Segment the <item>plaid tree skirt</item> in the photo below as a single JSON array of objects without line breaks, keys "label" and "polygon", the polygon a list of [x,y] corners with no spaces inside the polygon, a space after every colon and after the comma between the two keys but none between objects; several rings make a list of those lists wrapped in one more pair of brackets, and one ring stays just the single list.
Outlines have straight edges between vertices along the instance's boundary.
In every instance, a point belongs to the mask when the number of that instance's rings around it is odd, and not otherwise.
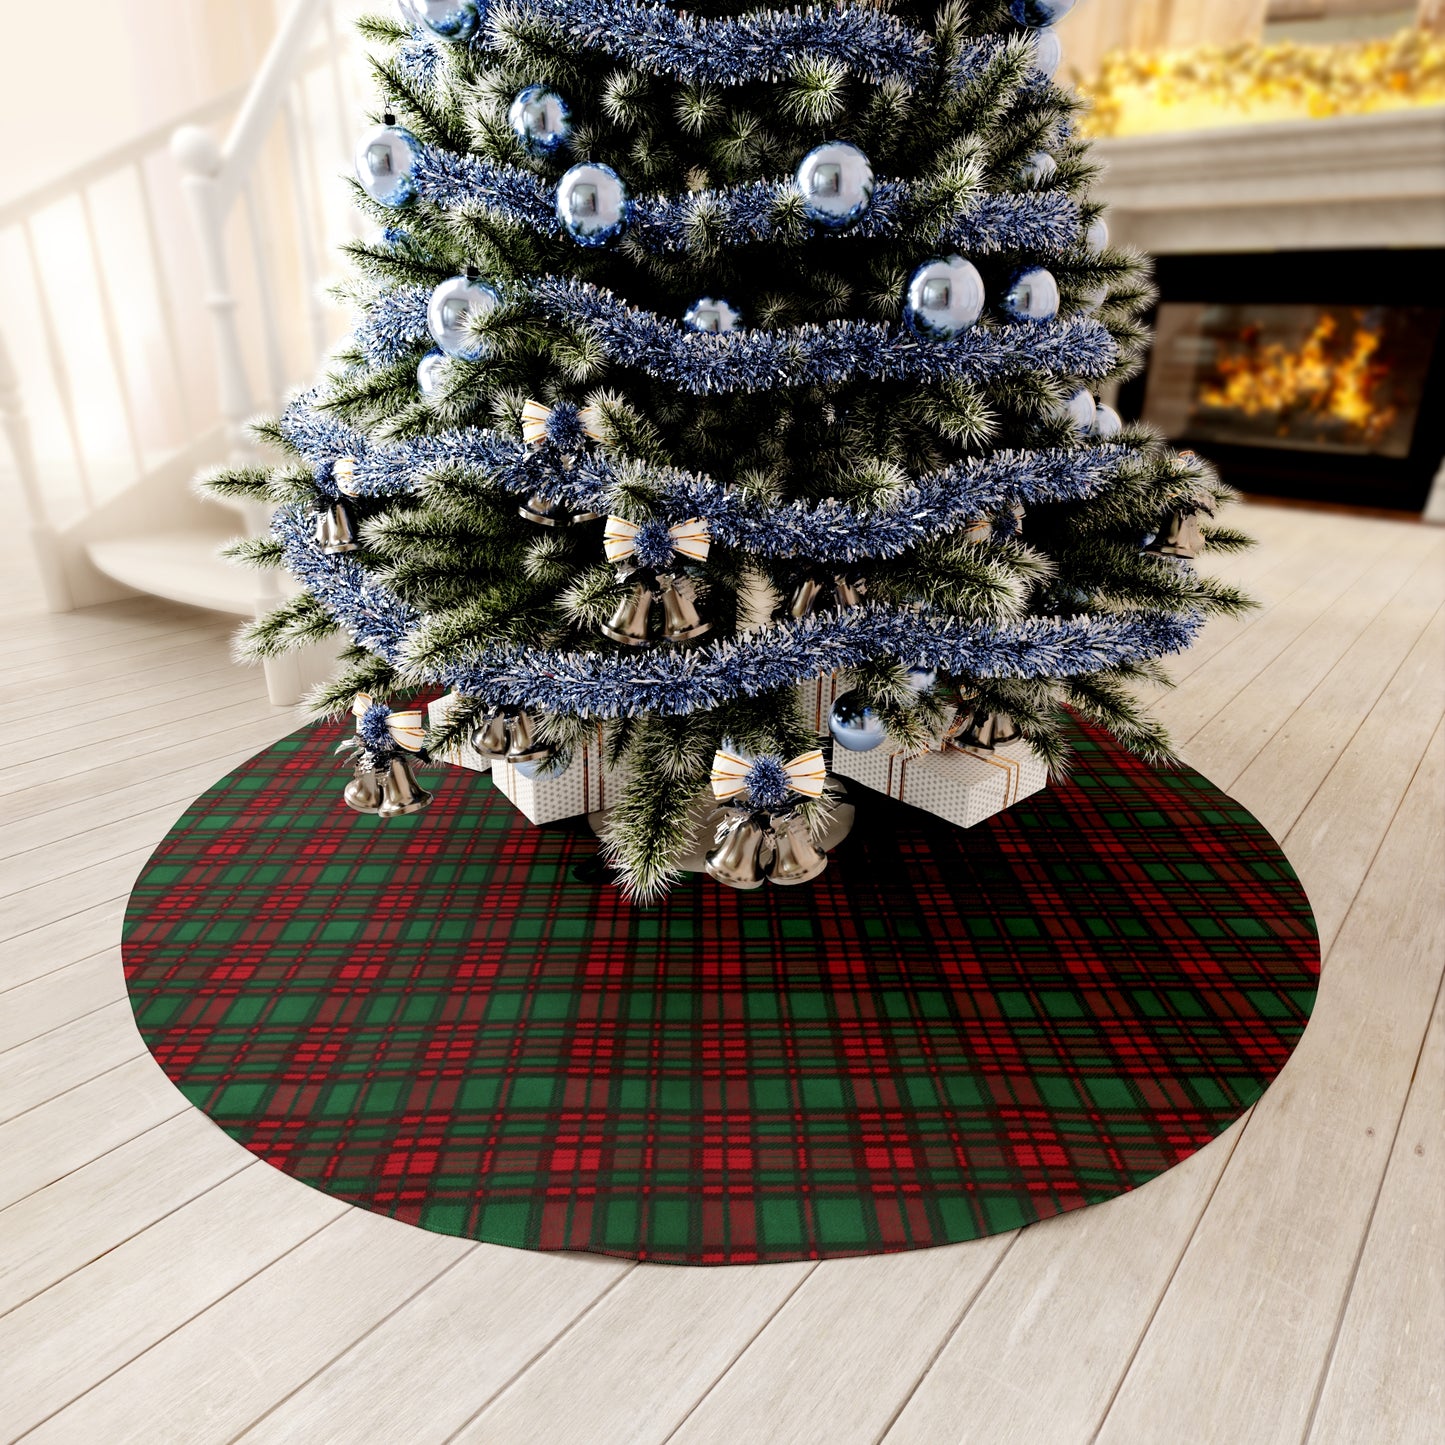
[{"label": "plaid tree skirt", "polygon": [[427,775],[438,796],[430,812],[386,826],[343,807],[334,729],[305,730],[256,757],[195,803],[146,867],[129,904],[124,953],[136,1018],[154,1054],[184,1094],[256,1155],[331,1195],[435,1230],[533,1249],[573,1249],[703,1265],[788,1260],[921,1248],[1014,1228],[1133,1189],[1202,1147],[1258,1098],[1300,1039],[1316,993],[1319,951],[1309,903],[1279,849],[1251,816],[1194,772],[1150,769],[1096,734],[1081,733],[1075,777],[969,833],[857,789],[858,826],[815,886],[742,894],[692,878],[657,909],[634,908],[595,874],[596,842],[581,823],[535,830],[481,776],[449,768]]}]

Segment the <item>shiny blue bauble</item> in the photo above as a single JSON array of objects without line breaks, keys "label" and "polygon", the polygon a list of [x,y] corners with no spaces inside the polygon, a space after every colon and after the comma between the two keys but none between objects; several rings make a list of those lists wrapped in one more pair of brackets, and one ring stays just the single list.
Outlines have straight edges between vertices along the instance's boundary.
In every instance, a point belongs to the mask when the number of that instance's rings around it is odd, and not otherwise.
[{"label": "shiny blue bauble", "polygon": [[743,322],[742,313],[723,298],[700,298],[684,315],[684,323],[694,331],[717,334],[729,333],[741,329]]},{"label": "shiny blue bauble", "polygon": [[1063,49],[1061,39],[1053,28],[1037,30],[1032,37],[1032,71],[1046,80],[1051,80],[1057,73],[1063,61]]},{"label": "shiny blue bauble", "polygon": [[429,351],[419,364],[417,374],[418,389],[424,398],[430,399],[439,394],[442,388],[450,358],[437,348]]},{"label": "shiny blue bauble", "polygon": [[1108,247],[1110,238],[1109,226],[1102,216],[1094,219],[1087,228],[1084,234],[1084,243],[1087,249],[1096,253],[1100,253]]},{"label": "shiny blue bauble", "polygon": [[796,182],[803,198],[805,215],[816,224],[831,230],[844,230],[857,223],[871,206],[875,188],[874,172],[866,155],[853,144],[834,141],[818,146],[804,158],[797,171]]},{"label": "shiny blue bauble", "polygon": [[984,283],[978,271],[969,261],[956,255],[944,260],[931,261],[918,268],[910,281],[904,313],[906,323],[916,335],[935,339],[950,339],[976,324],[982,315],[985,299]]},{"label": "shiny blue bauble", "polygon": [[585,163],[574,166],[564,174],[558,185],[556,205],[558,219],[570,237],[581,246],[592,248],[606,246],[621,236],[631,217],[631,202],[626,185],[611,167],[598,163]]},{"label": "shiny blue bauble", "polygon": [[388,117],[388,123],[363,135],[356,153],[356,177],[367,194],[381,205],[394,208],[406,205],[417,195],[413,172],[421,154],[420,142],[411,132],[394,124],[393,118]]},{"label": "shiny blue bauble", "polygon": [[416,29],[422,29],[446,40],[467,40],[474,34],[480,21],[478,0],[399,0],[399,8],[404,21]]},{"label": "shiny blue bauble", "polygon": [[860,692],[850,692],[835,700],[829,715],[829,730],[836,743],[849,751],[862,752],[871,751],[882,745],[887,735],[881,716],[877,710],[868,704]]},{"label": "shiny blue bauble", "polygon": [[563,758],[556,754],[528,761],[516,761],[513,766],[520,777],[536,781],[551,781],[560,778],[567,772],[569,765]]},{"label": "shiny blue bauble", "polygon": [[1088,435],[1092,433],[1097,417],[1097,406],[1094,396],[1086,389],[1080,388],[1068,400],[1063,407],[1064,413],[1079,435]]},{"label": "shiny blue bauble", "polygon": [[524,89],[516,96],[509,110],[509,123],[521,145],[533,156],[541,157],[553,154],[569,143],[572,133],[570,109],[564,98],[546,86],[534,85]]},{"label": "shiny blue bauble", "polygon": [[1097,404],[1095,418],[1091,431],[1093,436],[1102,440],[1112,439],[1122,431],[1123,422],[1118,412],[1107,404]]},{"label": "shiny blue bauble", "polygon": [[1077,0],[1010,0],[1010,14],[1017,24],[1030,27],[1042,27],[1054,24],[1072,10]]},{"label": "shiny blue bauble", "polygon": [[446,356],[469,361],[480,360],[491,348],[487,338],[476,336],[471,328],[475,318],[488,316],[501,304],[497,292],[473,274],[456,277],[438,286],[432,294],[428,307],[428,328],[435,343]]},{"label": "shiny blue bauble", "polygon": [[1058,164],[1054,157],[1046,151],[1040,150],[1030,155],[1021,168],[1020,173],[1022,180],[1027,184],[1037,187],[1041,187],[1053,179],[1058,170]]},{"label": "shiny blue bauble", "polygon": [[1058,285],[1051,272],[1041,267],[1028,267],[1016,273],[1000,304],[1005,314],[1014,321],[1044,323],[1052,320],[1057,316],[1061,299]]}]

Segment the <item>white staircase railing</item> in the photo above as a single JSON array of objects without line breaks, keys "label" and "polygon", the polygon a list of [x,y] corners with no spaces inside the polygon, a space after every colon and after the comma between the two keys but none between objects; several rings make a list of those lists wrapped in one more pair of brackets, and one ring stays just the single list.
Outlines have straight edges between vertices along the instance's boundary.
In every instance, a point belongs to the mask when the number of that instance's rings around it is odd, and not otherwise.
[{"label": "white staircase railing", "polygon": [[[322,295],[322,278],[337,245],[357,224],[342,177],[370,99],[347,40],[350,19],[364,0],[293,0],[254,83],[156,128],[27,196],[0,206],[0,272],[18,281],[0,294],[0,429],[9,445],[7,459],[47,608],[58,612],[142,591],[246,616],[269,607],[279,594],[272,576],[230,567],[214,555],[227,538],[265,524],[257,509],[229,509],[194,497],[189,480],[200,466],[248,456],[246,422],[312,376],[342,324]],[[266,668],[272,699],[292,702],[307,682],[307,666],[289,661]]]}]

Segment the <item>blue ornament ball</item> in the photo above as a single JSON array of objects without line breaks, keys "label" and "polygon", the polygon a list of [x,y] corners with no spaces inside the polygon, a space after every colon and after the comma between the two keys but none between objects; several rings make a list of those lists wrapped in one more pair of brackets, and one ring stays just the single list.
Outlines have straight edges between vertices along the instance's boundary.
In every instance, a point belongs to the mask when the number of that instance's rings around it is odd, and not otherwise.
[{"label": "blue ornament ball", "polygon": [[441,38],[449,40],[468,40],[475,32],[481,19],[477,0],[399,0],[399,8],[403,19],[415,29],[424,29]]},{"label": "blue ornament ball", "polygon": [[509,110],[509,122],[520,143],[531,155],[540,157],[553,154],[569,143],[572,133],[570,108],[563,97],[547,87],[534,85],[525,88],[516,96]]},{"label": "blue ornament ball", "polygon": [[982,315],[985,299],[984,283],[977,269],[962,257],[955,255],[945,259],[927,262],[915,272],[910,282],[904,312],[906,323],[916,335],[937,339],[950,339],[976,324]]},{"label": "blue ornament ball", "polygon": [[470,273],[444,282],[433,291],[428,307],[428,328],[435,343],[446,356],[469,361],[480,360],[490,349],[490,342],[472,333],[471,326],[474,318],[487,316],[501,304],[497,291]]},{"label": "blue ornament ball", "polygon": [[829,729],[835,741],[847,750],[858,752],[872,751],[883,744],[887,735],[879,712],[869,704],[860,692],[849,692],[836,700],[829,714]]},{"label": "blue ornament ball", "polygon": [[1035,31],[1032,42],[1032,70],[1045,80],[1051,80],[1057,73],[1063,61],[1063,50],[1062,43],[1056,31],[1051,28]]},{"label": "blue ornament ball", "polygon": [[1004,313],[1013,321],[1044,323],[1052,320],[1057,316],[1061,299],[1058,285],[1052,273],[1041,267],[1030,267],[1016,272],[1001,303]]},{"label": "blue ornament ball", "polygon": [[1097,407],[1092,429],[1092,436],[1104,440],[1112,439],[1122,431],[1123,422],[1118,412],[1110,406],[1100,403]]},{"label": "blue ornament ball", "polygon": [[1030,155],[1021,168],[1021,177],[1026,184],[1041,187],[1054,178],[1058,170],[1058,164],[1054,157],[1046,151],[1041,150]]},{"label": "blue ornament ball", "polygon": [[361,138],[356,155],[356,177],[367,194],[381,205],[394,208],[406,205],[416,196],[414,171],[421,154],[420,142],[412,133],[394,123],[394,118],[388,116],[386,124],[369,132]]},{"label": "blue ornament ball", "polygon": [[625,230],[631,215],[631,201],[626,185],[611,167],[598,163],[583,163],[573,167],[564,174],[558,185],[556,205],[558,219],[575,242],[585,247],[603,247],[616,240]]},{"label": "blue ornament ball", "polygon": [[417,382],[419,390],[423,397],[430,399],[440,393],[450,359],[439,349],[430,350],[418,365]]},{"label": "blue ornament ball", "polygon": [[851,143],[834,141],[818,146],[803,159],[796,176],[796,182],[803,197],[805,214],[815,223],[827,229],[844,230],[857,223],[871,206],[875,188],[874,171],[866,155]]},{"label": "blue ornament ball", "polygon": [[1093,430],[1097,417],[1097,405],[1093,396],[1087,389],[1079,388],[1066,402],[1063,409],[1065,414],[1079,435],[1089,435]]},{"label": "blue ornament ball", "polygon": [[718,334],[728,333],[741,329],[743,322],[742,313],[723,298],[701,298],[689,308],[684,317],[685,324],[694,331]]},{"label": "blue ornament ball", "polygon": [[550,781],[562,777],[567,770],[568,764],[557,754],[528,761],[518,761],[512,765],[522,778],[538,781]]},{"label": "blue ornament ball", "polygon": [[1017,24],[1029,27],[1043,27],[1053,25],[1072,10],[1077,0],[1011,0],[1010,13]]}]

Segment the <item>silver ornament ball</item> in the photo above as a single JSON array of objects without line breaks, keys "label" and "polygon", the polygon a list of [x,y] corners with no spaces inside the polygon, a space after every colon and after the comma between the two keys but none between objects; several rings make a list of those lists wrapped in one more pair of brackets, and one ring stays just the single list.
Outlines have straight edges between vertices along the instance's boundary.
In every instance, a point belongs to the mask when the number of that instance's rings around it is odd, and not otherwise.
[{"label": "silver ornament ball", "polygon": [[1053,25],[1072,10],[1077,0],[1011,0],[1010,15],[1017,24],[1029,27],[1041,27]]},{"label": "silver ornament ball", "polygon": [[1047,81],[1053,79],[1062,64],[1063,56],[1062,42],[1055,29],[1047,28],[1036,31],[1032,40],[1032,70]]},{"label": "silver ornament ball", "polygon": [[1108,247],[1110,238],[1109,228],[1105,219],[1101,216],[1095,218],[1089,225],[1084,234],[1084,244],[1091,252],[1100,253]]},{"label": "silver ornament ball", "polygon": [[399,9],[404,20],[415,29],[423,29],[441,38],[451,40],[465,40],[475,33],[480,19],[477,0],[399,0]]},{"label": "silver ornament ball", "polygon": [[1097,416],[1097,405],[1093,396],[1087,389],[1080,388],[1064,403],[1063,412],[1080,436],[1090,434],[1095,424]]},{"label": "silver ornament ball", "polygon": [[848,692],[836,700],[829,714],[829,730],[836,743],[850,751],[861,752],[874,750],[883,744],[887,735],[880,713],[858,692]]},{"label": "silver ornament ball", "polygon": [[699,298],[684,315],[684,323],[694,331],[717,334],[729,333],[741,329],[743,321],[742,313],[724,298]]},{"label": "silver ornament ball", "polygon": [[1100,403],[1097,407],[1091,434],[1098,439],[1107,440],[1116,436],[1122,431],[1123,422],[1118,412],[1110,406]]},{"label": "silver ornament ball", "polygon": [[509,110],[509,124],[523,148],[538,157],[554,154],[569,142],[572,135],[570,108],[563,97],[547,87],[534,85],[525,88],[516,96]]},{"label": "silver ornament ball", "polygon": [[939,675],[937,669],[920,663],[907,669],[906,674],[906,682],[910,689],[916,693],[922,693],[930,691],[937,685]]},{"label": "silver ornament ball", "polygon": [[414,171],[421,154],[420,142],[411,132],[395,124],[389,116],[388,123],[365,134],[358,145],[355,166],[357,180],[372,199],[383,206],[398,208],[410,202],[416,195]]},{"label": "silver ornament ball", "polygon": [[915,334],[937,339],[952,338],[976,324],[982,315],[985,299],[984,284],[978,270],[968,261],[956,255],[944,260],[931,261],[918,268],[910,282],[905,309],[905,320]]},{"label": "silver ornament ball", "polygon": [[438,349],[434,349],[424,356],[418,367],[417,378],[418,389],[423,397],[430,399],[439,394],[445,379],[449,360],[445,353]]},{"label": "silver ornament ball", "polygon": [[1004,313],[1013,321],[1044,323],[1052,320],[1057,316],[1061,299],[1058,285],[1052,273],[1041,267],[1029,267],[1016,273],[1001,303]]},{"label": "silver ornament ball", "polygon": [[496,291],[471,273],[444,282],[434,290],[428,306],[428,328],[435,343],[446,356],[469,361],[479,360],[490,351],[490,342],[470,329],[475,319],[488,317],[501,303]]},{"label": "silver ornament ball", "polygon": [[1054,157],[1047,152],[1040,150],[1030,155],[1021,168],[1021,176],[1025,183],[1038,187],[1042,186],[1054,178],[1058,171],[1058,164]]},{"label": "silver ornament ball", "polygon": [[577,244],[591,248],[606,246],[621,236],[631,217],[631,201],[626,185],[611,167],[598,163],[583,163],[569,169],[559,181],[556,203],[557,216],[567,233]]},{"label": "silver ornament ball", "polygon": [[833,141],[820,145],[806,155],[797,170],[796,181],[803,198],[805,215],[815,223],[827,229],[844,230],[857,223],[871,206],[875,188],[874,170],[867,157],[858,147],[846,142]]}]

